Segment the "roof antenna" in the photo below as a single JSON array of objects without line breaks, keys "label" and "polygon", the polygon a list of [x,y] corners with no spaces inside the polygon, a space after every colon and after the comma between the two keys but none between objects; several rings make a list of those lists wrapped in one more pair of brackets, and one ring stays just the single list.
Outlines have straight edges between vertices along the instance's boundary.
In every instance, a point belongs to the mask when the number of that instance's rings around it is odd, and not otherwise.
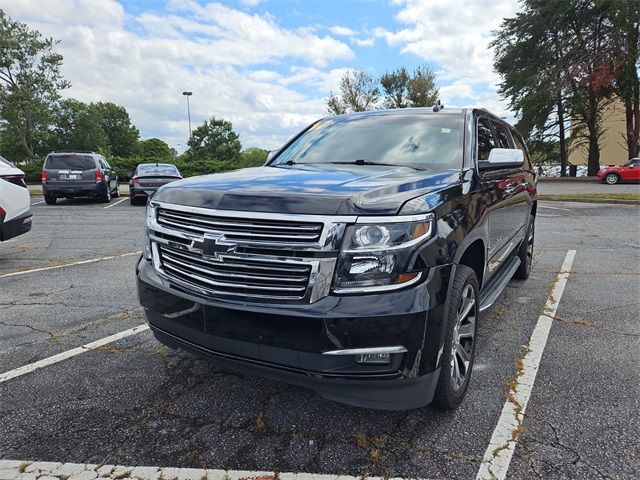
[{"label": "roof antenna", "polygon": [[444,108],[444,106],[441,102],[440,99],[438,99],[436,104],[433,108],[433,112],[438,112]]}]

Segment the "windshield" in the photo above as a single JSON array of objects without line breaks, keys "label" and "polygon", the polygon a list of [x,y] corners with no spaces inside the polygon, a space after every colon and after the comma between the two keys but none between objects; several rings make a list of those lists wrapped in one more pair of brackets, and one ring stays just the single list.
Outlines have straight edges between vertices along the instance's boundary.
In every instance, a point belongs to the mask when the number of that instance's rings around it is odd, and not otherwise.
[{"label": "windshield", "polygon": [[351,162],[363,165],[370,163],[387,164],[437,170],[460,169],[462,165],[463,151],[463,115],[432,114],[398,113],[390,114],[376,113],[367,115],[342,116],[320,120],[313,125],[282,152],[278,156],[272,165],[291,164],[321,164]]},{"label": "windshield", "polygon": [[145,164],[141,165],[138,165],[136,172],[136,176],[180,176],[178,169],[174,165],[168,164]]},{"label": "windshield", "polygon": [[95,162],[93,157],[84,155],[53,155],[46,158],[45,168],[55,170],[65,169],[84,170],[91,170],[96,168]]}]

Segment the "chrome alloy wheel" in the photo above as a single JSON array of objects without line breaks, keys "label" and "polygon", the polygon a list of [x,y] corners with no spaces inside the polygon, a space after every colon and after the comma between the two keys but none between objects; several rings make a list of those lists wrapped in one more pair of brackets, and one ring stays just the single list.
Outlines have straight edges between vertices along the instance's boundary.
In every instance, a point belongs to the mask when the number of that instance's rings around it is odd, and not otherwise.
[{"label": "chrome alloy wheel", "polygon": [[462,293],[459,307],[457,313],[457,318],[452,337],[451,352],[451,378],[453,390],[458,391],[464,384],[470,372],[469,367],[474,349],[475,333],[475,327],[477,315],[477,303],[475,291],[472,285],[466,285]]},{"label": "chrome alloy wheel", "polygon": [[610,185],[613,185],[617,183],[618,181],[618,176],[615,174],[607,174],[605,177],[605,182]]}]

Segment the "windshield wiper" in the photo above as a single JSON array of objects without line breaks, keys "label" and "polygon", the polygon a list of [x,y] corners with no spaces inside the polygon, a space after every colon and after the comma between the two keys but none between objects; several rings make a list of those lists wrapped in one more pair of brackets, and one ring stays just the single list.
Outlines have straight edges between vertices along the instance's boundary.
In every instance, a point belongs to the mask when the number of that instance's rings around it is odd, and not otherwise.
[{"label": "windshield wiper", "polygon": [[385,166],[404,167],[408,167],[420,171],[425,169],[417,167],[410,165],[403,165],[387,163],[377,162],[373,162],[369,160],[365,159],[357,159],[352,161],[339,161],[329,162],[332,164],[340,164],[363,165]]}]

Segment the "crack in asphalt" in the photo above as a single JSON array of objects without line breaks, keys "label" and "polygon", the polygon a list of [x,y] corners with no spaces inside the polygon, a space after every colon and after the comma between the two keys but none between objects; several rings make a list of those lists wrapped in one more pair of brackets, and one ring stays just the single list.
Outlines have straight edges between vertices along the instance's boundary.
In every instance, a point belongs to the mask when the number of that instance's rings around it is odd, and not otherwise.
[{"label": "crack in asphalt", "polygon": [[[536,467],[536,462],[564,476],[568,474],[566,467],[570,468],[582,464],[597,474],[600,478],[607,479],[613,478],[604,472],[599,468],[584,459],[582,454],[574,448],[563,443],[560,438],[557,428],[550,421],[546,420],[544,422],[553,431],[554,440],[544,440],[527,435],[522,436],[520,445],[528,459],[530,468],[538,478],[545,478],[549,476],[549,472],[542,472]],[[555,449],[559,449],[571,454],[572,458],[561,462],[552,462],[546,458],[536,458],[535,451],[528,445],[535,444]]]}]

